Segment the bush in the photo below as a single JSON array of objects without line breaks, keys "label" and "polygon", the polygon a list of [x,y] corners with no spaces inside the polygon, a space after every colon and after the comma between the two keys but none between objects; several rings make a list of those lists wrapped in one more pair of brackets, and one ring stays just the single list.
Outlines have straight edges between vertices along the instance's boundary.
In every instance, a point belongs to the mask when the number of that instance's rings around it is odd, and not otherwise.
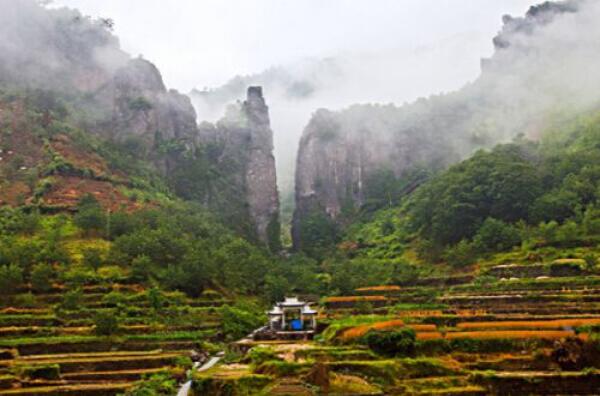
[{"label": "bush", "polygon": [[53,266],[49,264],[45,263],[41,263],[35,265],[32,270],[31,275],[31,283],[32,289],[38,292],[48,292],[52,287],[54,277],[55,273]]},{"label": "bush", "polygon": [[23,283],[23,272],[21,268],[15,264],[10,264],[8,265],[0,266],[0,294],[6,295],[15,293],[18,289]]},{"label": "bush", "polygon": [[355,306],[355,311],[359,314],[372,314],[374,309],[373,304],[369,303],[371,302],[364,300],[360,300],[362,301],[357,302]]},{"label": "bush", "polygon": [[269,347],[264,347],[258,346],[253,348],[249,351],[248,355],[253,365],[258,366],[265,362],[273,360],[281,360],[273,349]]},{"label": "bush", "polygon": [[92,268],[96,273],[104,261],[102,255],[102,250],[95,248],[88,248],[83,251],[83,264],[91,268]]},{"label": "bush", "polygon": [[219,309],[221,316],[221,323],[223,334],[227,340],[236,340],[242,338],[265,323],[266,319],[259,308],[246,305],[238,305],[234,306],[225,305]]},{"label": "bush", "polygon": [[473,239],[473,243],[477,251],[484,253],[491,252],[505,251],[521,243],[521,239],[519,231],[516,227],[493,218],[487,218],[477,232]]},{"label": "bush", "polygon": [[160,290],[156,287],[153,287],[147,291],[147,297],[150,307],[155,310],[159,310],[164,306],[165,302],[166,302],[164,297]]},{"label": "bush", "polygon": [[17,366],[15,370],[18,376],[22,378],[32,379],[56,380],[60,379],[60,368],[58,364],[43,364],[45,365],[25,366]]},{"label": "bush", "polygon": [[369,330],[362,338],[362,342],[368,345],[370,349],[379,354],[395,356],[397,355],[404,356],[410,356],[415,352],[416,336],[414,330],[407,328],[401,328],[401,329],[390,331]]},{"label": "bush", "polygon": [[447,249],[445,253],[445,258],[448,263],[452,266],[457,268],[467,266],[474,263],[476,259],[476,255],[474,250],[473,244],[468,242],[467,240],[463,240],[453,247]]},{"label": "bush", "polygon": [[77,207],[78,211],[73,218],[74,224],[83,230],[86,235],[88,235],[92,233],[101,231],[106,224],[106,217],[96,198],[89,194],[81,199]]},{"label": "bush", "polygon": [[158,373],[150,376],[146,376],[126,392],[124,396],[170,396],[177,393],[177,381],[167,373]]},{"label": "bush", "polygon": [[153,274],[153,264],[149,257],[145,255],[141,255],[143,256],[138,256],[133,259],[131,265],[131,278],[137,282],[144,282],[148,281]]},{"label": "bush", "polygon": [[83,295],[82,289],[78,288],[74,288],[76,289],[69,290],[64,294],[62,300],[60,304],[60,308],[67,310],[79,310],[81,307]]},{"label": "bush", "polygon": [[15,295],[14,301],[17,306],[25,308],[35,308],[39,306],[38,302],[35,296],[30,292],[28,293],[20,294],[16,296]]},{"label": "bush", "polygon": [[97,335],[108,336],[113,335],[119,332],[119,322],[118,318],[116,314],[112,309],[108,311],[100,311],[95,315],[94,320],[94,331]]},{"label": "bush", "polygon": [[62,275],[62,277],[66,284],[75,287],[79,287],[88,284],[93,283],[98,280],[98,276],[93,272],[84,268],[80,267],[73,267]]},{"label": "bush", "polygon": [[567,337],[569,338],[555,341],[553,350],[550,357],[560,366],[562,370],[577,371],[590,367],[600,368],[600,344],[593,336],[590,340],[586,341],[576,337]]},{"label": "bush", "polygon": [[102,301],[104,303],[110,306],[115,307],[119,306],[126,303],[128,301],[127,300],[126,296],[122,293],[118,291],[111,291],[111,292],[103,296]]}]

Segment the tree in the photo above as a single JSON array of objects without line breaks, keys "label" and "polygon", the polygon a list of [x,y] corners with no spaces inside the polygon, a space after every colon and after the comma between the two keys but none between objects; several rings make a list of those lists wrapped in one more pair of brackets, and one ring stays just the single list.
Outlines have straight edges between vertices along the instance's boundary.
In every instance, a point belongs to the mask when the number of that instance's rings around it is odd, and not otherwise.
[{"label": "tree", "polygon": [[148,301],[153,310],[157,311],[161,309],[163,306],[165,302],[164,298],[160,290],[156,287],[153,287],[149,289],[147,293]]},{"label": "tree", "polygon": [[0,293],[5,295],[14,294],[23,283],[23,271],[18,265],[14,264],[10,264],[8,265],[0,266]]},{"label": "tree", "polygon": [[477,232],[477,233],[473,239],[473,243],[477,251],[484,253],[487,252],[498,252],[507,250],[521,243],[521,238],[518,229],[514,226],[493,218],[487,218]]},{"label": "tree", "polygon": [[55,271],[52,265],[47,263],[41,263],[34,265],[31,274],[31,285],[33,289],[38,292],[45,292],[49,291],[52,287],[53,281],[55,275]]},{"label": "tree", "polygon": [[509,223],[528,218],[531,205],[543,194],[542,175],[535,162],[537,157],[531,145],[509,144],[498,146],[491,152],[480,151],[471,158],[452,167],[413,194],[409,211],[412,229],[426,239],[430,239],[435,245],[444,246],[457,243],[462,240],[472,238],[486,218],[490,217]]},{"label": "tree", "polygon": [[106,225],[106,217],[104,212],[95,198],[90,194],[88,194],[82,198],[78,204],[77,208],[77,212],[73,218],[74,223],[83,230],[86,235],[88,235],[94,232],[101,232]]},{"label": "tree", "polygon": [[119,329],[119,322],[117,314],[112,310],[107,311],[98,311],[94,318],[94,331],[97,335],[108,336],[118,333]]},{"label": "tree", "polygon": [[143,255],[133,258],[131,265],[131,277],[134,281],[139,282],[145,282],[149,280],[154,274],[153,269],[153,264],[148,256]]},{"label": "tree", "polygon": [[363,336],[363,342],[367,344],[371,350],[382,355],[395,356],[409,356],[413,354],[415,350],[416,340],[416,335],[413,329],[407,328],[400,328],[402,329],[389,331],[390,330],[369,330],[365,336]]},{"label": "tree", "polygon": [[79,310],[81,307],[81,303],[83,296],[83,291],[78,287],[73,289],[69,290],[64,294],[60,304],[60,309],[71,310]]},{"label": "tree", "polygon": [[231,341],[239,339],[245,336],[262,325],[266,322],[266,317],[260,308],[246,304],[239,304],[239,303],[234,306],[225,305],[219,309],[221,317],[221,323],[223,334],[226,340]]},{"label": "tree", "polygon": [[325,251],[336,243],[339,237],[336,223],[328,215],[323,213],[318,210],[311,210],[300,220],[298,240],[300,250],[311,257],[319,259],[323,257]]},{"label": "tree", "polygon": [[462,267],[467,266],[471,264],[475,261],[476,257],[474,249],[474,245],[466,240],[463,240],[456,245],[447,249],[445,253],[445,258],[448,263],[449,264],[454,267]]},{"label": "tree", "polygon": [[265,278],[264,292],[266,299],[270,302],[281,301],[290,290],[290,285],[288,281],[284,276],[276,274],[268,274]]},{"label": "tree", "polygon": [[102,250],[95,248],[86,248],[83,252],[83,264],[91,268],[96,272],[100,268],[104,261],[102,255]]}]

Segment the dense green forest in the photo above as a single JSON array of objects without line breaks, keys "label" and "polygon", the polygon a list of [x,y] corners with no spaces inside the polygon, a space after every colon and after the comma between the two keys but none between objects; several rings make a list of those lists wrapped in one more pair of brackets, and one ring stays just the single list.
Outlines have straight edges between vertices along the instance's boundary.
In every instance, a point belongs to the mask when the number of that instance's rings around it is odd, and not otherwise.
[{"label": "dense green forest", "polygon": [[330,246],[329,250],[308,250],[314,257],[325,257],[322,268],[331,276],[332,290],[349,291],[361,285],[405,283],[420,276],[466,271],[480,258],[513,250],[534,251],[544,248],[570,248],[596,245],[599,236],[600,212],[598,208],[598,184],[600,176],[600,119],[597,112],[590,112],[545,132],[540,142],[534,142],[518,136],[512,143],[498,145],[491,150],[480,150],[470,158],[430,177],[409,195],[404,191],[407,181],[389,176],[370,190],[373,198],[355,217],[358,221],[343,231],[333,229],[326,219],[316,218],[308,223],[316,229],[310,234],[317,240],[315,246]]}]

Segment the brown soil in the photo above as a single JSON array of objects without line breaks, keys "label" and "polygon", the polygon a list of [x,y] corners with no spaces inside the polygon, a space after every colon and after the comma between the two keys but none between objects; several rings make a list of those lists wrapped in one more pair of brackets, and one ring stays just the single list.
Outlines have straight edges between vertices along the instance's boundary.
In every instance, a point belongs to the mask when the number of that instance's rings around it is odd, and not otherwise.
[{"label": "brown soil", "polygon": [[65,208],[74,208],[82,197],[88,194],[92,195],[96,198],[103,208],[115,211],[122,209],[129,211],[137,210],[142,208],[141,204],[137,202],[133,202],[124,195],[110,182],[87,179],[83,179],[75,176],[55,176],[56,182],[51,191],[44,196],[43,200],[45,205]]}]

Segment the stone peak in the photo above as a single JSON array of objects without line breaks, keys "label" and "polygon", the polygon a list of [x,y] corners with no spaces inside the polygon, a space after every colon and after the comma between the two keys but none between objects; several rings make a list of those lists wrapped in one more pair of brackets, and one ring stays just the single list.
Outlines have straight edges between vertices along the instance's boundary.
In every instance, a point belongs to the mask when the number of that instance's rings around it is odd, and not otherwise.
[{"label": "stone peak", "polygon": [[249,86],[247,90],[247,100],[250,101],[254,99],[257,99],[264,100],[263,98],[262,87],[260,86]]}]

